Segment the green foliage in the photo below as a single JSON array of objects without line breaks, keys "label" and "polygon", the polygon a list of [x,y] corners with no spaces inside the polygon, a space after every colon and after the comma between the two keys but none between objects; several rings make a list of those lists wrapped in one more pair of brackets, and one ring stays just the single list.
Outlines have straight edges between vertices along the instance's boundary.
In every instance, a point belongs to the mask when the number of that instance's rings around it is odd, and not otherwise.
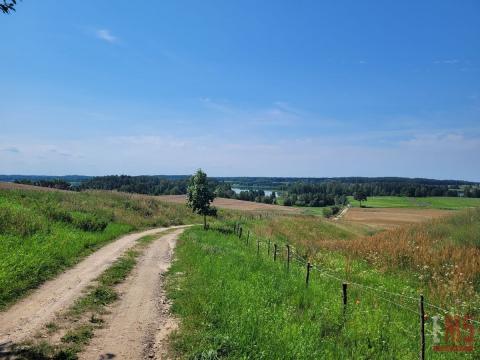
[{"label": "green foliage", "polygon": [[199,221],[185,206],[167,203],[147,197],[107,192],[74,192],[15,190],[0,190],[0,275],[0,310],[25,294],[29,290],[74,264],[84,257],[115,238],[130,231],[147,227],[178,225]]},{"label": "green foliage", "polygon": [[[480,207],[480,199],[459,197],[428,197],[418,198],[394,196],[376,196],[368,198],[368,207],[377,208],[417,208],[455,210],[471,207]],[[349,197],[352,206],[358,206],[359,204],[352,201],[354,197]]]},{"label": "green foliage", "polygon": [[[342,309],[341,283],[334,279],[322,276],[316,271],[312,272],[310,286],[305,288],[305,268],[293,262],[288,273],[281,258],[275,262],[266,255],[266,249],[262,246],[260,256],[256,255],[256,242],[249,247],[235,236],[212,231],[205,232],[191,229],[184,233],[177,249],[177,261],[173,264],[168,277],[168,292],[173,301],[172,309],[182,320],[180,328],[173,338],[174,357],[194,359],[351,359],[410,359],[418,357],[418,316],[404,308],[417,309],[416,301],[402,303],[403,307],[392,306],[392,302],[382,301],[375,292],[363,291],[353,286],[349,287],[349,299],[346,313]],[[408,283],[400,277],[376,272],[352,263],[356,272],[370,285],[398,291],[408,288]],[[429,357],[433,356],[430,345],[426,350]],[[426,326],[432,326],[429,320]]]},{"label": "green foliage", "polygon": [[360,207],[362,207],[362,201],[368,201],[367,196],[363,190],[358,190],[360,191],[355,192],[353,196],[354,200],[359,201]]},{"label": "green foliage", "polygon": [[200,169],[191,177],[189,183],[187,190],[187,206],[191,208],[193,212],[204,216],[204,226],[206,229],[206,216],[216,216],[217,212],[215,208],[211,206],[211,204],[216,196],[208,184],[207,175]]},{"label": "green foliage", "polygon": [[323,216],[327,218],[331,217],[339,213],[341,209],[339,206],[331,206],[329,207],[324,207],[323,210]]},{"label": "green foliage", "polygon": [[6,1],[8,0],[2,0],[3,3],[0,3],[0,11],[5,14],[11,13],[12,11],[16,11],[15,7],[17,4],[17,0],[12,0]]}]

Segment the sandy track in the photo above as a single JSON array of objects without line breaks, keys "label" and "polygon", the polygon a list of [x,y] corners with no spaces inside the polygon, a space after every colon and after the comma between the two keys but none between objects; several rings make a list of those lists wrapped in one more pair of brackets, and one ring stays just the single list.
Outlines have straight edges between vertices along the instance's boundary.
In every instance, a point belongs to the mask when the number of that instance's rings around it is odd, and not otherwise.
[{"label": "sandy track", "polygon": [[145,358],[156,359],[164,359],[164,344],[169,331],[176,327],[175,321],[168,316],[168,310],[169,306],[164,293],[162,284],[163,280],[163,274],[170,265],[174,246],[177,238],[184,229],[179,229],[162,237],[151,244],[140,258],[134,270],[124,283],[120,285],[118,289],[121,294],[120,301],[110,309],[111,314],[105,317],[106,326],[96,332],[90,344],[80,356],[80,359],[91,360],[116,358],[121,359],[141,359]]},{"label": "sandy track", "polygon": [[[72,268],[66,271],[56,278],[45,283],[27,297],[21,300],[5,311],[0,313],[0,346],[23,341],[35,334],[35,332],[50,321],[54,319],[57,312],[70,306],[81,293],[84,288],[104,271],[128,249],[132,247],[138,239],[144,236],[161,232],[171,228],[157,228],[124,236],[100,249],[83,260]],[[185,226],[172,227],[181,228]]]}]

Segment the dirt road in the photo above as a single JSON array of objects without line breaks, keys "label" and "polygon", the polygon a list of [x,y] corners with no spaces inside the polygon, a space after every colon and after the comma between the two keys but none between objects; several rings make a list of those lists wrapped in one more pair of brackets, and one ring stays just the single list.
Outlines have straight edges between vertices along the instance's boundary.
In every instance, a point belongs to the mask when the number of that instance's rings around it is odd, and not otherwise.
[{"label": "dirt road", "polygon": [[[5,346],[12,343],[18,343],[32,336],[38,330],[54,318],[57,312],[70,306],[90,282],[96,278],[127,250],[133,246],[138,239],[146,235],[155,234],[172,228],[157,228],[141,232],[127,235],[105,246],[56,278],[47,282],[28,296],[15,304],[4,312],[0,312],[0,346]],[[178,226],[173,228],[182,228],[185,226]]]},{"label": "dirt road", "polygon": [[154,242],[144,251],[144,255],[140,257],[134,270],[125,282],[120,285],[118,289],[121,295],[120,301],[110,309],[110,314],[104,317],[105,327],[95,332],[95,336],[80,357],[80,359],[90,360],[107,359],[115,358],[120,359],[163,359],[165,354],[164,344],[169,331],[175,328],[176,322],[167,315],[169,306],[163,290],[163,274],[170,265],[173,250],[177,237],[184,229],[179,229],[162,237]]}]

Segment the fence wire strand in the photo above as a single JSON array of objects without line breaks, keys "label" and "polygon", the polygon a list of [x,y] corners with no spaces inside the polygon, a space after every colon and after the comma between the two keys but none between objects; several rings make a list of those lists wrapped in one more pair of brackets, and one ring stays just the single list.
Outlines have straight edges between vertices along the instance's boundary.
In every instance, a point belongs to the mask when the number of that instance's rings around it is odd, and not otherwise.
[{"label": "fence wire strand", "polygon": [[[402,308],[418,316],[421,316],[419,312],[412,309],[391,299],[378,295],[379,292],[387,295],[394,296],[418,303],[419,299],[412,296],[407,295],[386,290],[376,287],[360,283],[353,281],[349,281],[334,274],[331,271],[311,263],[311,269],[317,271],[321,275],[343,283],[347,283],[358,288],[362,291],[372,291],[377,293],[376,296],[384,301],[385,301]],[[306,266],[308,262],[299,252],[294,246],[289,244],[290,248],[290,259],[302,266]],[[446,314],[450,314],[451,311],[426,301],[423,302],[426,307],[431,307],[441,311]],[[271,240],[269,241],[260,240],[257,238],[258,244],[265,244],[265,248],[270,250],[270,255],[273,255],[273,250],[271,245],[274,244]],[[277,244],[277,259],[281,257],[285,259],[288,257],[280,255],[283,254],[281,247],[285,244]],[[253,244],[255,235],[250,231],[250,240]],[[473,319],[467,320],[473,323],[480,324],[480,322]]]}]

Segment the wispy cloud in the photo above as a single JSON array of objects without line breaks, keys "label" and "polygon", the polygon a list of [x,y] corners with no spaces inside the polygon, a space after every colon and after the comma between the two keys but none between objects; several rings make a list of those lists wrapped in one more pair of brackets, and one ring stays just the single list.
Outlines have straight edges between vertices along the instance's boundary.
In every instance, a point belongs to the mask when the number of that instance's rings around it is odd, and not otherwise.
[{"label": "wispy cloud", "polygon": [[110,30],[106,29],[99,29],[95,31],[95,33],[97,37],[98,38],[109,43],[116,43],[118,42],[118,38],[112,34]]},{"label": "wispy cloud", "polygon": [[456,59],[445,59],[441,60],[435,60],[434,63],[437,64],[447,64],[449,65],[456,64],[460,63],[460,60]]},{"label": "wispy cloud", "polygon": [[14,153],[15,154],[20,153],[20,150],[16,147],[5,147],[7,148],[2,148],[1,151],[10,153]]}]

